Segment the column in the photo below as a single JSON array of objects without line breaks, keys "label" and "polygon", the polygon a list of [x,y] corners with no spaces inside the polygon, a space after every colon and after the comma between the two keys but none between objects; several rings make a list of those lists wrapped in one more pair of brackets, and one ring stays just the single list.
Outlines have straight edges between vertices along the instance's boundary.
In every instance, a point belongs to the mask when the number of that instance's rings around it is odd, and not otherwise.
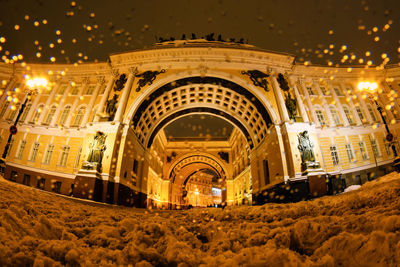
[{"label": "column", "polygon": [[100,76],[96,78],[98,82],[94,91],[92,95],[88,105],[86,109],[85,114],[82,121],[81,125],[85,126],[88,121],[90,115],[93,111],[93,106],[96,99],[100,90],[100,89],[103,85],[105,83],[104,76]]},{"label": "column", "polygon": [[336,105],[336,107],[338,107],[340,115],[343,121],[343,125],[345,126],[349,126],[350,125],[347,119],[347,117],[345,113],[344,112],[343,107],[341,103],[339,98],[336,93],[334,89],[333,91],[333,86],[330,84],[328,85],[331,93],[335,101]]},{"label": "column", "polygon": [[361,119],[359,117],[352,99],[352,96],[349,96],[348,91],[347,93],[347,88],[342,84],[340,84],[341,89],[344,93],[346,98],[348,101],[350,108],[351,111],[353,115],[353,117],[356,123],[357,126],[362,125]]},{"label": "column", "polygon": [[114,84],[116,75],[115,77],[114,75],[110,77],[110,79],[107,84],[106,87],[105,91],[100,101],[98,110],[96,113],[94,122],[99,122],[101,114],[103,113],[105,104],[109,96],[111,90]]},{"label": "column", "polygon": [[301,87],[306,100],[307,106],[308,104],[309,112],[311,113],[312,119],[315,124],[320,126],[320,124],[319,122],[316,114],[307,89],[305,87],[304,82],[300,79],[298,79],[299,83]]},{"label": "column", "polygon": [[283,96],[282,95],[281,89],[278,83],[275,75],[271,75],[272,85],[276,99],[278,106],[279,111],[281,116],[281,122],[287,122],[289,121],[289,117],[288,113]]},{"label": "column", "polygon": [[[48,110],[50,105],[51,105],[58,90],[61,85],[61,81],[57,82],[51,91],[48,98],[47,99],[45,105],[41,114],[39,117],[38,121],[38,125],[42,122]],[[33,105],[32,106],[33,108]]]},{"label": "column", "polygon": [[304,105],[303,101],[300,95],[296,84],[294,78],[290,77],[289,79],[294,91],[297,103],[299,108],[300,114],[303,120],[303,122],[305,122],[309,123],[309,119],[306,111]]},{"label": "column", "polygon": [[129,97],[132,86],[135,77],[136,71],[137,73],[137,68],[130,68],[128,78],[126,83],[124,87],[119,101],[117,110],[114,118],[114,122],[121,122],[126,106],[128,98]]},{"label": "column", "polygon": [[89,78],[85,77],[84,79],[83,77],[82,85],[78,93],[78,95],[75,99],[73,103],[71,108],[71,112],[70,115],[65,123],[66,128],[67,127],[70,127],[71,119],[72,121],[73,116],[72,116],[79,103],[81,96],[82,98],[83,93],[86,89],[89,83]]},{"label": "column", "polygon": [[[329,126],[335,126],[335,124],[330,110],[329,105],[325,98],[325,96],[322,91],[318,83],[319,82],[315,82],[316,86],[315,87],[322,100],[323,105],[329,122]],[[314,82],[313,83],[314,85]]]}]

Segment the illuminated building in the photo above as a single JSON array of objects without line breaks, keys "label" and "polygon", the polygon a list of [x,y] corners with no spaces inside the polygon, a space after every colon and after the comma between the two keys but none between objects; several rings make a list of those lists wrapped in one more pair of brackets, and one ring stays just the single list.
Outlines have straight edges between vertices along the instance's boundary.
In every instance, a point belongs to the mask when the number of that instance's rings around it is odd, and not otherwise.
[{"label": "illuminated building", "polygon": [[[0,75],[3,93],[0,100],[0,119],[1,150],[5,146],[10,126],[15,119],[20,103],[24,97],[24,76],[46,76],[50,82],[48,88],[33,96],[22,114],[6,160],[5,177],[11,180],[58,193],[128,206],[163,208],[184,208],[188,206],[206,206],[214,204],[212,187],[221,189],[220,200],[228,205],[258,204],[268,201],[296,200],[336,192],[341,186],[361,183],[390,171],[394,155],[385,139],[386,133],[374,102],[356,90],[359,81],[370,80],[379,83],[378,102],[385,110],[384,114],[396,138],[399,130],[400,109],[398,99],[400,67],[393,67],[382,70],[373,68],[339,68],[298,65],[292,55],[264,51],[251,45],[193,40],[166,42],[150,49],[111,55],[109,63],[97,63],[74,65],[50,64],[29,64],[25,67],[0,64]],[[205,133],[196,137],[178,138],[166,136],[165,129],[170,125],[177,125],[188,115],[215,117],[230,124],[232,128],[227,136],[220,138]],[[309,174],[303,170],[299,147],[299,133],[308,132],[319,168]],[[100,172],[84,168],[97,130],[106,135],[105,148]],[[113,111],[113,98],[116,103]]]}]

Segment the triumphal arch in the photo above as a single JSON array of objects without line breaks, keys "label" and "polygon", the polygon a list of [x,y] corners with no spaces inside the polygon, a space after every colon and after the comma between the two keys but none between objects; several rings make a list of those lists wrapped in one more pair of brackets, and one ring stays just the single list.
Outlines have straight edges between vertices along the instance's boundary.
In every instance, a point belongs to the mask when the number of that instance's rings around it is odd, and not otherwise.
[{"label": "triumphal arch", "polygon": [[[294,201],[340,192],[346,186],[363,183],[393,169],[392,164],[396,156],[399,111],[398,95],[400,74],[400,67],[352,68],[309,66],[296,63],[296,56],[262,50],[251,45],[198,39],[157,43],[152,48],[110,55],[108,62],[80,64],[0,64],[1,93],[0,106],[1,151],[7,147],[2,168],[6,179],[57,193],[114,204],[140,207],[181,209],[196,206],[234,205]],[[357,89],[359,81],[373,81],[378,84],[377,95],[369,96]],[[45,77],[49,82],[45,88],[29,88],[36,92],[27,94],[26,81],[35,77]],[[11,136],[9,129],[15,123],[17,130]],[[384,121],[393,137],[389,141]]]}]

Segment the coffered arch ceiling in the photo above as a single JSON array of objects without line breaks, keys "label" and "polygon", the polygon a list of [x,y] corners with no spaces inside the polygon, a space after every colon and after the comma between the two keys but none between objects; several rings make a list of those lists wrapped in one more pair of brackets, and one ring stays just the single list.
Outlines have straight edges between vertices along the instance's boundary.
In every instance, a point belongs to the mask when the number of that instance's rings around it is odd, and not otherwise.
[{"label": "coffered arch ceiling", "polygon": [[184,115],[195,113],[207,113],[222,116],[240,129],[246,137],[251,148],[260,143],[267,134],[268,128],[272,123],[269,113],[261,101],[253,94],[248,90],[233,82],[224,79],[213,77],[201,77],[197,76],[184,78],[168,83],[160,87],[152,93],[140,104],[132,118],[131,125],[139,140],[146,147],[150,147],[156,134],[167,124],[172,120]]}]

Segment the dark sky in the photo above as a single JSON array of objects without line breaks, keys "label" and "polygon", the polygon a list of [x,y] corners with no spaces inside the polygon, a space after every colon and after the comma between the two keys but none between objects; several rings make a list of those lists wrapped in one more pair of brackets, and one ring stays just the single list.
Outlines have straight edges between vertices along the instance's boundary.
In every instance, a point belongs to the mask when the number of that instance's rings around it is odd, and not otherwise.
[{"label": "dark sky", "polygon": [[[366,64],[370,59],[376,66],[383,62],[382,56],[390,58],[389,64],[399,63],[400,52],[400,0],[394,0],[272,0],[164,0],[160,1],[152,0],[139,1],[125,0],[78,0],[74,1],[52,0],[0,0],[0,36],[5,38],[0,55],[12,59],[13,55],[22,54],[26,62],[50,62],[50,58],[54,57],[56,63],[84,61],[106,61],[108,54],[149,47],[155,43],[155,36],[166,38],[172,37],[180,38],[184,32],[189,37],[193,31],[198,37],[213,32],[227,38],[243,38],[252,44],[264,49],[297,55],[297,62],[309,61],[313,64],[360,64],[359,60],[363,59],[362,64]],[[37,51],[41,54],[40,58],[36,57]],[[61,35],[55,34],[58,29]],[[370,56],[365,55],[369,50]],[[39,23],[36,27],[35,21]]]}]

